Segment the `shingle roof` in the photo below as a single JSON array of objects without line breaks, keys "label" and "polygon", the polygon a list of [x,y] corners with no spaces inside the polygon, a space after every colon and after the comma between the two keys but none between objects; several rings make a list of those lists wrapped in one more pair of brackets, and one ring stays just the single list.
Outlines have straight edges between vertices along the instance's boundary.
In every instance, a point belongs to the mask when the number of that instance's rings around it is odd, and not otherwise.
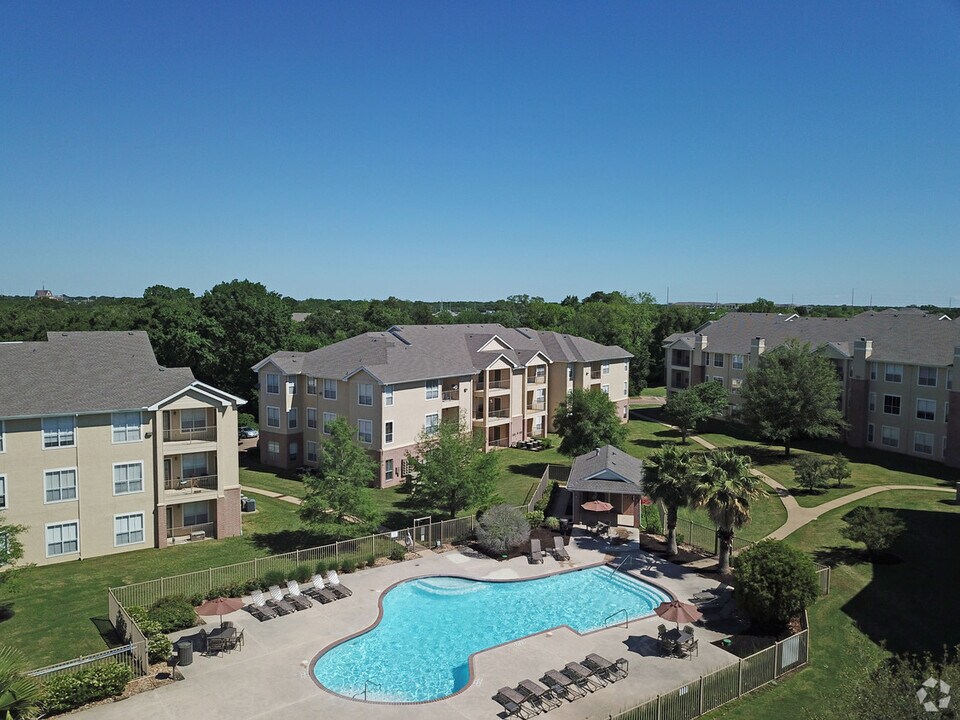
[{"label": "shingle roof", "polygon": [[164,368],[158,365],[147,334],[142,331],[125,332],[50,332],[47,341],[0,344],[0,418],[141,409],[156,403],[189,386],[195,379],[190,368]]},{"label": "shingle roof", "polygon": [[567,484],[567,490],[575,491],[607,492],[617,494],[642,494],[643,489],[644,466],[643,461],[608,445],[580,456],[574,459]]},{"label": "shingle roof", "polygon": [[680,342],[687,347],[698,333],[707,337],[707,352],[748,353],[754,338],[762,337],[768,350],[794,337],[817,346],[833,343],[838,350],[849,355],[856,340],[863,338],[872,341],[872,361],[892,362],[917,365],[948,366],[953,364],[955,347],[960,346],[960,323],[934,315],[918,312],[913,308],[903,311],[864,312],[850,318],[818,318],[756,313],[731,313],[700,328],[699,333],[693,332],[670,336],[674,340],[669,345]]}]

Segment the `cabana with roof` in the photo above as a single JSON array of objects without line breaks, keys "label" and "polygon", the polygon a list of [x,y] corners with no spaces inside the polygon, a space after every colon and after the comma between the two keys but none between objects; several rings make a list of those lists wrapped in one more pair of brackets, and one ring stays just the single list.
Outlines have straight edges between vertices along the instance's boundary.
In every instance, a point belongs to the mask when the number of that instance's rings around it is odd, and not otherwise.
[{"label": "cabana with roof", "polygon": [[[640,527],[644,469],[643,461],[609,445],[574,458],[566,488],[573,496],[573,523],[595,524],[598,520],[611,525]],[[611,509],[605,512],[591,511],[583,508],[584,504],[597,501],[611,505]]]}]

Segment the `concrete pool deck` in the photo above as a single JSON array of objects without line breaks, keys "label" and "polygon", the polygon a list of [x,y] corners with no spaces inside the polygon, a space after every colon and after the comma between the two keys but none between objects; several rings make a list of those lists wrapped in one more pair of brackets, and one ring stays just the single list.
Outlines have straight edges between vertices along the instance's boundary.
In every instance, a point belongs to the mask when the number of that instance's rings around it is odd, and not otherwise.
[{"label": "concrete pool deck", "polygon": [[[333,695],[320,688],[309,675],[309,662],[327,645],[366,628],[377,620],[381,593],[396,582],[424,575],[451,574],[480,579],[532,578],[604,561],[604,547],[590,536],[575,536],[568,549],[572,561],[561,563],[550,557],[535,566],[522,557],[500,563],[468,550],[441,553],[423,552],[421,558],[341,576],[354,593],[352,597],[261,623],[242,610],[224,617],[245,631],[245,647],[215,658],[195,654],[193,664],[180,670],[186,679],[112,704],[101,705],[80,713],[83,717],[124,720],[132,717],[181,719],[185,717],[226,718],[237,720],[284,717],[393,718],[495,718],[503,709],[491,698],[501,686],[515,687],[523,678],[537,680],[548,670],[562,668],[567,662],[580,661],[591,652],[613,659],[628,658],[631,671],[626,679],[548,713],[553,718],[602,717],[687,683],[737,660],[734,656],[710,644],[724,635],[698,627],[699,653],[690,659],[662,658],[657,651],[657,626],[663,622],[655,616],[581,636],[564,627],[484,651],[474,656],[474,680],[465,690],[449,698],[429,703],[393,705],[358,702]],[[638,550],[634,544],[625,546],[633,557],[631,573],[654,583],[681,600],[718,583]],[[397,647],[394,651],[408,656],[411,663],[425,662],[417,647]],[[619,556],[623,548],[612,549]]]}]

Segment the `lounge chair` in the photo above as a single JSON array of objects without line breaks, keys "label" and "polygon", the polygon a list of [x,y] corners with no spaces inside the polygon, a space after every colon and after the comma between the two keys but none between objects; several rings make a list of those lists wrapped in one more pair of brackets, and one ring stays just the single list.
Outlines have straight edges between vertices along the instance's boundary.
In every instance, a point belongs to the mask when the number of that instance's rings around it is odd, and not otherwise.
[{"label": "lounge chair", "polygon": [[305,595],[301,593],[298,582],[294,580],[288,580],[287,583],[288,594],[287,599],[297,610],[303,610],[313,606],[313,602]]},{"label": "lounge chair", "polygon": [[251,593],[252,602],[244,608],[260,621],[276,618],[278,614],[276,610],[268,605],[265,598],[260,590],[256,590]]},{"label": "lounge chair", "polygon": [[579,663],[570,662],[560,671],[569,677],[579,686],[593,692],[607,685],[607,682]]},{"label": "lounge chair", "polygon": [[341,582],[337,573],[334,569],[327,572],[327,586],[337,597],[341,599],[352,595],[352,591]]},{"label": "lounge chair", "polygon": [[563,541],[563,537],[558,535],[559,536],[554,536],[554,555],[558,561],[565,560],[570,560],[570,556],[566,550]]},{"label": "lounge chair", "polygon": [[285,600],[283,594],[278,585],[270,586],[269,591],[271,595],[271,599],[267,600],[268,605],[274,608],[282,615],[293,614],[296,610],[293,605]]},{"label": "lounge chair", "polygon": [[511,688],[507,687],[502,687],[492,698],[501,705],[506,711],[508,716],[514,716],[524,719],[532,717],[540,712],[531,706],[523,704],[524,698]]},{"label": "lounge chair", "polygon": [[609,682],[615,682],[628,676],[628,661],[622,657],[615,662],[612,662],[601,656],[592,653],[585,658],[583,665]]},{"label": "lounge chair", "polygon": [[302,591],[308,596],[319,601],[324,604],[336,601],[339,597],[326,587],[323,576],[316,573],[311,579],[310,584]]},{"label": "lounge chair", "polygon": [[537,706],[544,712],[561,706],[562,702],[553,691],[532,680],[526,679],[519,683],[516,690],[528,700]]},{"label": "lounge chair", "polygon": [[540,540],[536,538],[530,539],[530,563],[543,563],[544,559],[544,554],[541,547]]},{"label": "lounge chair", "polygon": [[550,670],[541,678],[541,682],[545,683],[555,694],[566,698],[571,701],[580,698],[585,697],[586,691],[580,687],[570,678],[561,672],[554,670]]}]

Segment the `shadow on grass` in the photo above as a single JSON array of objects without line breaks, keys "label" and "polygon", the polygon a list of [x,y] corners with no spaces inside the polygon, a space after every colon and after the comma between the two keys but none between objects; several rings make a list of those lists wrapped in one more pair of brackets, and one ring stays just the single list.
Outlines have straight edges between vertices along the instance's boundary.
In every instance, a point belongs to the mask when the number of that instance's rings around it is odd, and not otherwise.
[{"label": "shadow on grass", "polygon": [[268,533],[256,533],[251,536],[251,541],[255,547],[266,550],[273,554],[280,554],[294,551],[300,549],[309,548],[333,543],[337,539],[334,534],[304,529],[286,530]]},{"label": "shadow on grass", "polygon": [[13,618],[14,614],[13,603],[9,602],[2,602],[0,605],[0,623],[1,623],[10,619]]},{"label": "shadow on grass", "polygon": [[104,616],[89,618],[107,647],[110,648],[117,647],[125,643],[118,635],[109,618]]},{"label": "shadow on grass", "polygon": [[545,463],[539,462],[531,462],[533,463],[522,464],[516,463],[508,465],[507,468],[508,472],[514,474],[527,476],[539,479],[543,474],[545,467]]}]

